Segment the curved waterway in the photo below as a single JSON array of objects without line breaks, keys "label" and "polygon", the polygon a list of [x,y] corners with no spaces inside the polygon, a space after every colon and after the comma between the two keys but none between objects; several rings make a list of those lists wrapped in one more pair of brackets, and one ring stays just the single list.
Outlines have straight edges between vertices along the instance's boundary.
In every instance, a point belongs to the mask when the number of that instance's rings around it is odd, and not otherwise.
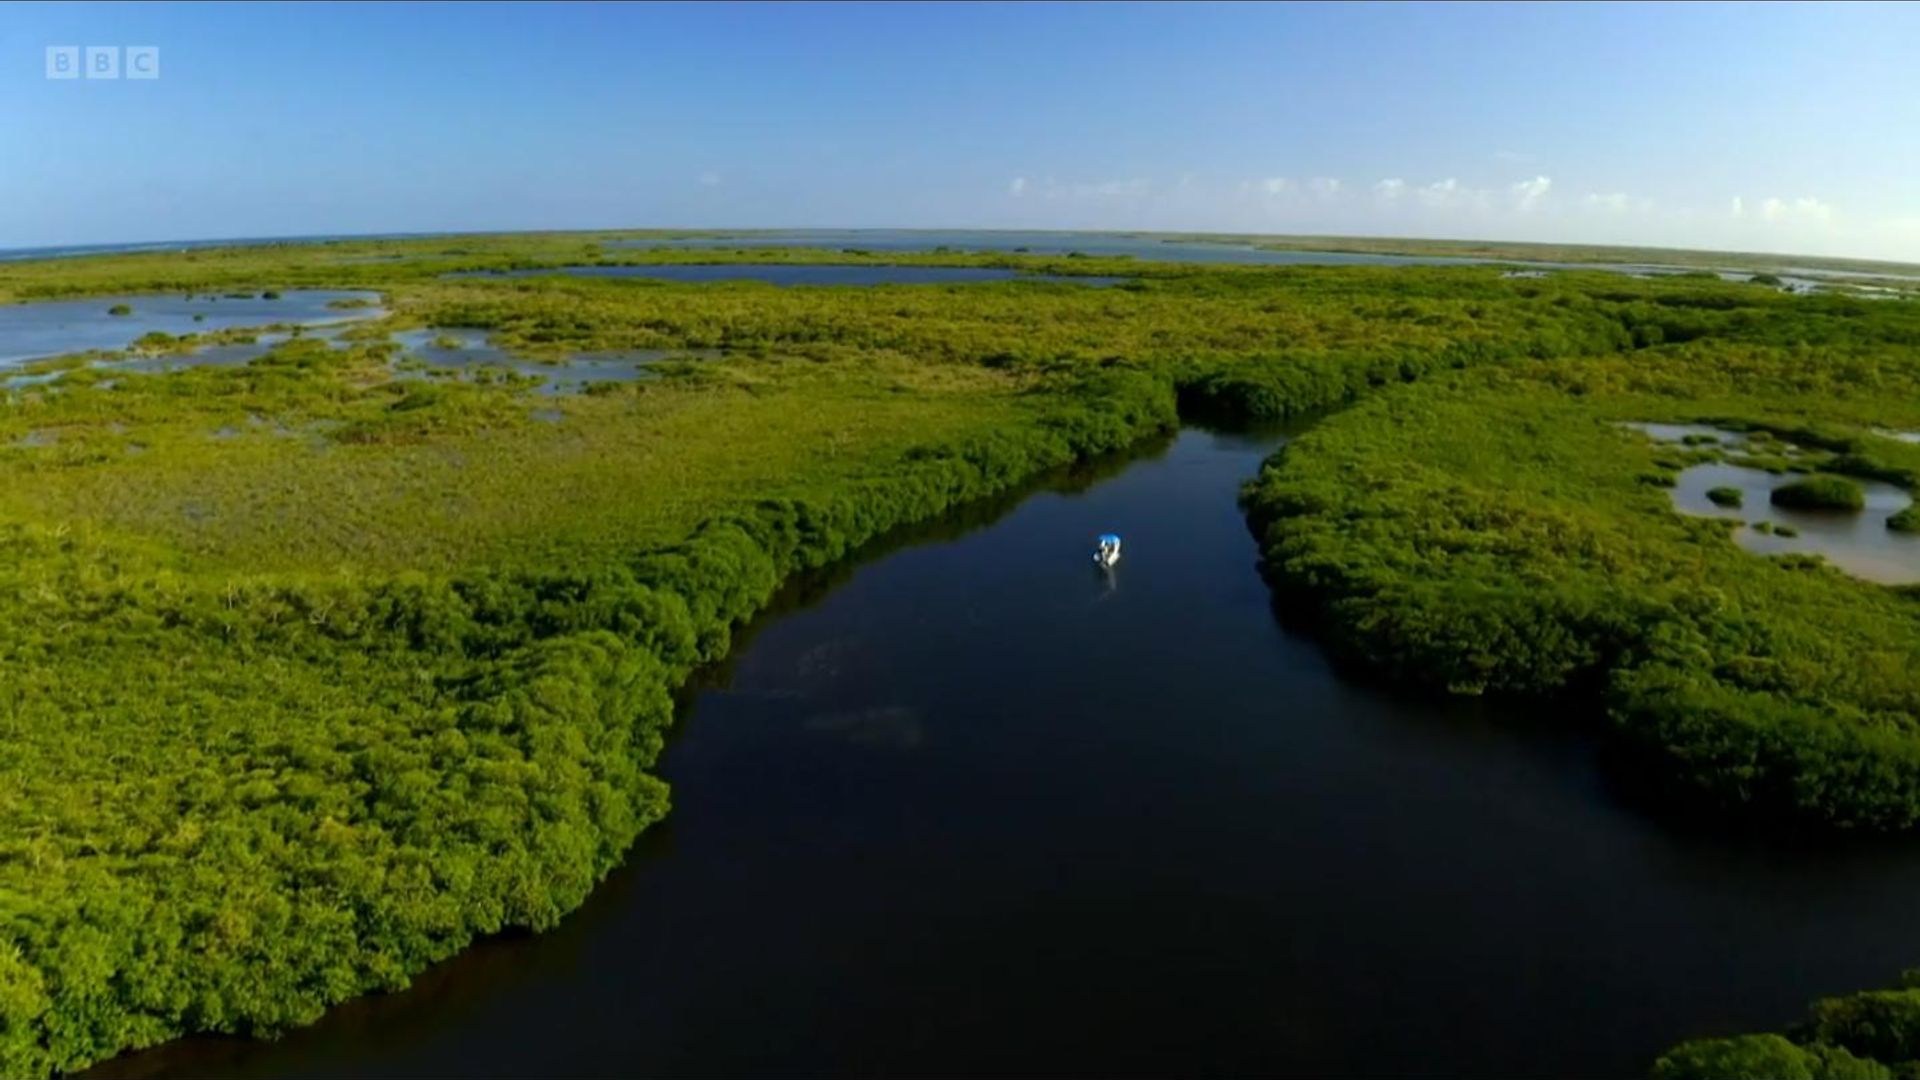
[{"label": "curved waterway", "polygon": [[[1796,1017],[1809,997],[1883,983],[1920,958],[1920,852],[1911,845],[1798,843],[1729,836],[1621,795],[1590,738],[1565,732],[1565,708],[1515,714],[1405,700],[1343,677],[1275,612],[1234,494],[1280,438],[1188,431],[1152,453],[939,523],[827,577],[800,583],[738,642],[732,661],[698,679],[664,763],[676,807],[581,910],[550,934],[488,941],[423,976],[410,992],[355,1001],[275,1043],[195,1039],[106,1065],[101,1076],[1198,1075],[1637,1076],[1664,1045],[1688,1035],[1771,1028]],[[1110,529],[1126,537],[1125,556],[1109,579],[1089,563],[1092,537]]]}]

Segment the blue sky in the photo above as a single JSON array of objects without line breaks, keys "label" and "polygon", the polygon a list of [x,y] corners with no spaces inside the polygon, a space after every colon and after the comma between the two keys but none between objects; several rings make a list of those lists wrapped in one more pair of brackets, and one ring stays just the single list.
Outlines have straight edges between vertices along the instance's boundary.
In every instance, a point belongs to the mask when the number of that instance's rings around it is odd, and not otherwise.
[{"label": "blue sky", "polygon": [[[309,6],[12,4],[0,10],[0,246],[311,233],[525,228],[823,226],[1188,229],[1612,242],[1920,258],[1920,5],[1236,5]],[[48,45],[158,45],[158,80],[47,80]]]}]

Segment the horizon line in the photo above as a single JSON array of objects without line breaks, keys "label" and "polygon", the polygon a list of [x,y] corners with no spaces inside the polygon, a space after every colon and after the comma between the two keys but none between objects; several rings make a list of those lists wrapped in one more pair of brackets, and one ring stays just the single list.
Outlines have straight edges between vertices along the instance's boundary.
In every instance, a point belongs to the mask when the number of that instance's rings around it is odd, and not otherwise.
[{"label": "horizon line", "polygon": [[796,234],[816,232],[988,233],[1230,239],[1258,242],[1289,241],[1332,243],[1346,241],[1499,246],[1540,249],[1563,248],[1621,252],[1650,251],[1680,254],[1806,260],[1812,262],[1841,262],[1920,270],[1920,255],[1912,261],[1853,255],[1826,255],[1780,250],[1698,248],[1656,244],[1608,243],[1355,233],[1277,233],[1201,230],[1109,228],[1057,228],[986,226],[705,226],[623,225],[543,228],[469,228],[392,231],[296,233],[268,235],[153,239],[0,246],[0,261],[14,261],[25,255],[46,253],[49,258],[135,253],[143,249],[240,247],[297,243],[310,244],[383,240],[421,240],[442,237],[590,234],[597,233],[670,233],[711,235]]}]

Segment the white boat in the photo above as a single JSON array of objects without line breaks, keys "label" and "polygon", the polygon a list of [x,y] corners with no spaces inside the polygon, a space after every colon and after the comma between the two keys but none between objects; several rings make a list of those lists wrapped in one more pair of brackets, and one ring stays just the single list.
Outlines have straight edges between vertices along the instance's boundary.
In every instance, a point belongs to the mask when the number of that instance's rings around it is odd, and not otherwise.
[{"label": "white boat", "polygon": [[1115,534],[1102,534],[1098,539],[1093,559],[1096,564],[1103,567],[1111,567],[1119,561],[1121,550],[1121,539]]}]

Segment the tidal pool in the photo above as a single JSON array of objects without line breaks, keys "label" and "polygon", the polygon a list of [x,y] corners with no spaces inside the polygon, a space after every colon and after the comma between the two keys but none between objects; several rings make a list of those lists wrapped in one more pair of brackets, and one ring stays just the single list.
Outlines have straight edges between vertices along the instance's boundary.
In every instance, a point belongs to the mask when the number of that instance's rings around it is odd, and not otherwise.
[{"label": "tidal pool", "polygon": [[[1854,479],[1865,493],[1865,508],[1859,512],[1792,510],[1771,504],[1771,490],[1801,477],[1797,474],[1776,475],[1763,470],[1713,462],[1683,469],[1671,494],[1675,507],[1685,513],[1746,522],[1732,534],[1741,547],[1761,555],[1818,554],[1837,567],[1858,577],[1885,584],[1901,584],[1920,581],[1920,536],[1888,530],[1887,519],[1912,503],[1911,497],[1899,487],[1879,481]],[[1740,489],[1743,503],[1739,508],[1718,506],[1707,497],[1708,490],[1722,486]],[[1760,522],[1792,528],[1799,535],[1790,537],[1756,531],[1750,525]]]},{"label": "tidal pool", "polygon": [[[200,294],[187,298],[178,293],[129,296],[108,296],[74,300],[0,304],[0,370],[30,360],[97,350],[120,351],[143,336],[156,331],[178,336],[224,329],[277,324],[314,325],[379,317],[385,313],[377,307],[342,310],[328,306],[336,301],[359,300],[378,302],[380,294],[362,291],[286,290],[276,299]],[[132,309],[128,315],[108,313],[118,304]]]},{"label": "tidal pool", "polygon": [[1657,442],[1686,444],[1691,440],[1693,444],[1704,446],[1710,445],[1725,448],[1745,448],[1747,441],[1745,434],[1702,424],[1647,422],[1623,422],[1619,426],[1640,432]]},{"label": "tidal pool", "polygon": [[[1781,1027],[1814,996],[1887,983],[1920,958],[1920,844],[1727,835],[1638,793],[1558,705],[1514,712],[1410,699],[1346,677],[1275,608],[1234,495],[1279,439],[1190,431],[1143,457],[1066,474],[1026,496],[968,508],[795,586],[736,641],[734,659],[696,679],[663,765],[676,807],[579,911],[550,934],[493,939],[428,972],[407,992],[355,1001],[274,1043],[198,1038],[104,1065],[96,1075],[209,1077],[923,1075],[1635,1076],[1680,1037]],[[1094,536],[1109,529],[1125,536],[1125,556],[1110,575],[1089,563]]]},{"label": "tidal pool", "polygon": [[[1775,474],[1760,469],[1724,463],[1705,463],[1682,469],[1670,494],[1674,507],[1684,513],[1743,522],[1732,534],[1741,547],[1760,555],[1817,554],[1845,572],[1886,585],[1920,581],[1920,536],[1888,530],[1886,520],[1912,503],[1911,497],[1896,485],[1853,477],[1865,494],[1865,507],[1859,512],[1787,509],[1771,504],[1771,490],[1800,478],[1801,474]],[[1746,452],[1754,448],[1747,434],[1702,424],[1627,422],[1620,426],[1641,432],[1658,442]],[[1722,486],[1742,493],[1738,507],[1716,504],[1706,493]],[[1804,453],[1800,447],[1777,441],[1766,446],[1766,453],[1791,458]],[[1773,531],[1760,532],[1751,526],[1764,522],[1773,527],[1785,526],[1798,535],[1782,536]],[[1880,432],[1896,439],[1904,433]]]},{"label": "tidal pool", "polygon": [[657,349],[575,353],[563,361],[547,362],[519,356],[493,345],[486,330],[471,328],[431,328],[397,332],[391,337],[404,348],[400,360],[414,360],[427,368],[404,364],[396,368],[397,378],[429,378],[434,371],[453,373],[457,378],[472,379],[489,370],[510,371],[518,375],[541,380],[538,392],[551,395],[583,392],[595,383],[626,382],[653,376],[652,365],[671,359],[709,360],[723,355],[720,350],[667,350]]}]

